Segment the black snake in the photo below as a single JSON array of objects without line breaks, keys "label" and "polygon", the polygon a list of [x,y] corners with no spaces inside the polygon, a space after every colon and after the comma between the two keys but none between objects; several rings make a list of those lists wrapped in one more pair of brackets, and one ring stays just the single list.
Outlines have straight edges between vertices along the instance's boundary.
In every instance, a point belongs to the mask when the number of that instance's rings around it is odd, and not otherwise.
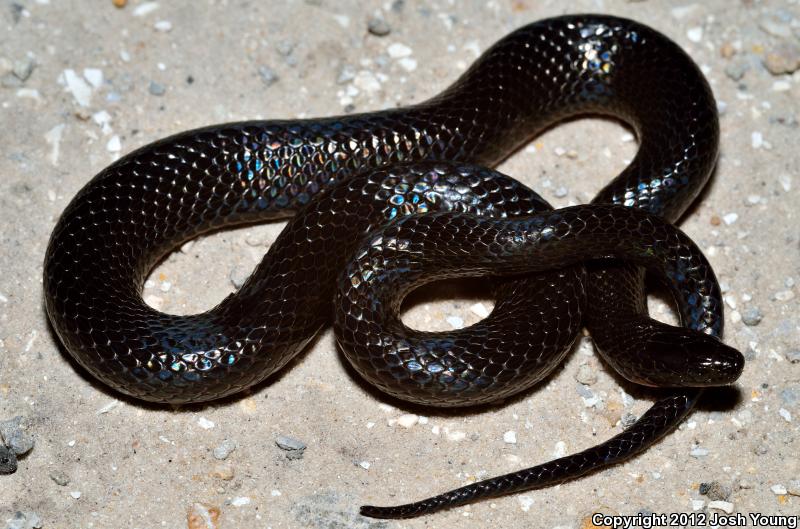
[{"label": "black snake", "polygon": [[[648,27],[626,19],[595,15],[573,15],[543,20],[514,31],[487,50],[452,86],[430,100],[404,108],[322,119],[229,123],[181,133],[138,149],[104,169],[76,195],[55,226],[45,258],[44,285],[46,312],[65,347],[86,370],[116,390],[150,402],[183,403],[214,399],[249,388],[286,364],[333,318],[337,340],[357,371],[373,384],[402,399],[440,406],[459,406],[490,402],[528,388],[558,365],[585,323],[605,361],[626,378],[649,386],[682,387],[656,403],[634,425],[600,446],[529,469],[481,482],[420,502],[393,508],[362,507],[362,514],[377,517],[409,517],[487,497],[559,482],[638,453],[676,425],[694,405],[701,387],[733,383],[744,368],[742,354],[719,341],[723,321],[719,288],[709,264],[689,238],[671,226],[701,191],[716,161],[719,133],[715,101],[699,69],[677,45]],[[623,120],[635,130],[641,146],[631,164],[600,192],[592,204],[553,211],[538,195],[512,179],[489,169],[546,128],[566,118],[596,113]],[[220,227],[295,215],[242,288],[208,312],[187,317],[160,313],[143,302],[141,293],[146,275],[165,254],[187,239]],[[403,296],[414,287],[440,277],[506,275],[496,283],[497,305],[489,317],[473,326],[445,334],[406,329],[397,315]],[[683,329],[661,324],[646,316],[643,265],[660,274],[676,297]]]}]

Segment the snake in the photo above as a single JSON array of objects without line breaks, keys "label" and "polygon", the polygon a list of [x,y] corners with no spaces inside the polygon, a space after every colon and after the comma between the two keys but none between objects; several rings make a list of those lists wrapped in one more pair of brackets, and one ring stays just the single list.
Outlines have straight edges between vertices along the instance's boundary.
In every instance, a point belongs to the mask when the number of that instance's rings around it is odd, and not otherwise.
[{"label": "snake", "polygon": [[[375,518],[409,518],[486,498],[560,483],[638,454],[679,424],[695,405],[704,387],[733,384],[744,368],[742,353],[722,342],[723,312],[719,284],[701,250],[674,225],[707,183],[718,157],[719,125],[714,97],[700,69],[679,46],[654,29],[629,19],[581,13],[544,19],[519,28],[492,45],[450,87],[424,102],[386,110],[322,118],[235,122],[182,132],[134,150],[102,170],[76,194],[55,224],[44,258],[44,304],[52,327],[67,351],[81,367],[110,388],[143,401],[178,404],[207,401],[246,391],[286,365],[327,325],[333,324],[337,343],[357,372],[373,385],[399,399],[432,406],[468,406],[495,402],[533,387],[562,361],[585,325],[605,363],[627,380],[666,391],[636,423],[596,447],[524,470],[485,480],[428,499],[394,507],[363,506],[360,513]],[[524,184],[491,169],[547,128],[585,114],[607,116],[630,125],[640,144],[634,159],[587,204],[556,210]],[[146,304],[141,294],[148,274],[166,254],[184,242],[214,229],[279,219],[290,220],[245,284],[209,311],[192,315],[165,314]],[[425,332],[407,328],[398,315],[404,297],[412,290],[446,277],[491,276],[496,305],[488,317],[474,325],[448,332]],[[671,326],[648,317],[644,281],[647,270],[663,280],[675,298],[681,326]]]}]

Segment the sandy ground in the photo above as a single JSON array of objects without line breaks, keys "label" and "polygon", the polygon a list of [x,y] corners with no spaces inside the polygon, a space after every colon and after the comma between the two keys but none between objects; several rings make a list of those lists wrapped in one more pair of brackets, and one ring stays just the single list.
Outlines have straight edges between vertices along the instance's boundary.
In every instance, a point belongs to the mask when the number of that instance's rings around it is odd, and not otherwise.
[{"label": "sandy ground", "polygon": [[[739,513],[800,514],[800,363],[798,315],[800,168],[797,155],[800,82],[800,8],[797,1],[712,1],[693,4],[641,1],[561,1],[270,1],[225,0],[134,2],[120,9],[109,0],[1,0],[0,5],[0,229],[0,420],[25,417],[18,439],[35,441],[14,474],[0,476],[0,527],[92,528],[187,528],[187,512],[198,501],[219,512],[219,527],[309,528],[586,527],[589,513]],[[380,522],[355,515],[360,503],[395,503],[418,498],[588,447],[619,432],[623,414],[642,414],[652,397],[610,376],[587,338],[577,345],[563,368],[546,383],[505,404],[477,411],[444,413],[400,405],[367,388],[346,369],[328,331],[280,376],[243,397],[208,406],[166,410],[124,400],[75,370],[50,332],[42,306],[42,259],[50,231],[67,202],[90,177],[121,154],[165,135],[205,124],[242,119],[309,117],[375,109],[419,101],[446,87],[484,48],[517,26],[548,16],[583,10],[626,15],[658,28],[687,49],[708,76],[721,108],[722,155],[711,187],[681,225],[708,255],[726,292],[726,341],[747,353],[747,369],[733,390],[711,394],[677,431],[636,459],[562,486],[516,495],[411,521]],[[535,188],[557,206],[586,201],[631,158],[636,148],[627,130],[614,122],[586,119],[553,129],[500,167]],[[176,252],[154,271],[145,294],[165,311],[189,313],[213,307],[256,265],[281,225],[218,232]],[[450,285],[416,298],[405,321],[428,330],[473,323],[492,300],[464,285]],[[301,454],[275,445],[279,435],[294,437],[308,446]],[[669,308],[655,300],[655,315],[670,319]]]}]

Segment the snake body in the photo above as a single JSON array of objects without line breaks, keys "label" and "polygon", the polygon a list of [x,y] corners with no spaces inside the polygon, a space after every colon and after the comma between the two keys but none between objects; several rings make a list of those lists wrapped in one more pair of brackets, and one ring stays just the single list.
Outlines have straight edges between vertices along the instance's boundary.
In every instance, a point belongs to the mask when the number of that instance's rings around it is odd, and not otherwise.
[{"label": "snake body", "polygon": [[[407,400],[443,407],[486,403],[526,389],[551,371],[567,352],[583,323],[587,325],[603,358],[622,376],[641,384],[684,388],[658,401],[634,426],[595,448],[533,468],[472,485],[421,502],[393,508],[363,507],[363,514],[379,517],[410,517],[476,499],[559,482],[638,453],[676,425],[694,405],[701,387],[733,383],[743,368],[742,354],[719,341],[723,321],[718,284],[701,251],[672,225],[702,189],[716,161],[719,132],[714,99],[702,74],[680,47],[652,29],[627,19],[595,15],[574,15],[543,20],[516,30],[493,45],[447,90],[425,102],[394,110],[310,120],[240,122],[187,131],[142,147],[102,170],[73,198],[56,225],[46,253],[44,271],[45,306],[56,333],[77,362],[110,387],[145,401],[179,403],[211,400],[242,391],[286,365],[334,315],[337,340],[359,373],[381,389]],[[629,123],[641,143],[633,162],[598,194],[593,204],[555,211],[529,188],[489,169],[544,129],[564,119],[585,114],[609,115]],[[215,228],[293,216],[262,262],[241,289],[208,312],[184,317],[160,313],[142,301],[143,281],[159,259],[182,242]],[[396,313],[407,290],[436,278],[477,274],[505,275],[496,286],[497,305],[490,316],[474,326],[449,333],[425,333],[405,328]],[[646,316],[643,265],[660,274],[675,295],[684,328],[666,326]]]}]

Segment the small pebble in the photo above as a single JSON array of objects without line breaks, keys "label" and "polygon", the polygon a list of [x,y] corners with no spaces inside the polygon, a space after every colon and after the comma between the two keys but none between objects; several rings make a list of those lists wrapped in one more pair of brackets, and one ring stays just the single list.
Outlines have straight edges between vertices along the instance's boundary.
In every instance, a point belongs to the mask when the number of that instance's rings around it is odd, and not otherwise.
[{"label": "small pebble", "polygon": [[232,465],[228,463],[221,464],[216,464],[213,468],[211,472],[211,476],[225,481],[229,481],[232,480],[235,474],[235,471]]},{"label": "small pebble", "polygon": [[127,2],[127,0],[112,0],[113,5],[118,8],[122,8],[126,6]]},{"label": "small pebble", "polygon": [[693,499],[691,500],[692,510],[694,511],[698,511],[704,507],[706,501],[697,499]]},{"label": "small pebble", "polygon": [[791,412],[784,408],[780,408],[779,411],[779,415],[787,422],[792,422],[792,417]]},{"label": "small pebble", "polygon": [[264,83],[268,86],[270,86],[275,83],[279,80],[279,76],[273,69],[265,65],[263,65],[258,68],[258,73]]},{"label": "small pebble", "polygon": [[215,427],[215,423],[213,421],[209,420],[204,417],[200,417],[197,422],[198,425],[202,428],[208,430],[208,429],[212,429]]},{"label": "small pebble", "polygon": [[790,480],[787,489],[788,494],[795,496],[800,496],[800,478],[795,480]]},{"label": "small pebble", "polygon": [[16,454],[12,450],[8,448],[4,445],[0,444],[0,474],[11,474],[17,471],[17,461]]},{"label": "small pebble", "polygon": [[759,20],[758,24],[761,29],[772,36],[783,38],[791,38],[792,34],[791,27],[782,21],[778,17],[774,16],[764,16]]},{"label": "small pebble", "polygon": [[35,444],[35,440],[27,431],[27,422],[25,418],[21,416],[13,417],[15,418],[0,422],[0,437],[4,442],[5,446],[7,447],[17,456],[25,454],[32,450]]},{"label": "small pebble", "polygon": [[229,278],[234,287],[238,289],[244,284],[251,274],[252,270],[246,268],[242,266],[236,266],[230,271]]},{"label": "small pebble", "polygon": [[698,43],[702,40],[703,36],[703,27],[691,27],[687,32],[687,37],[691,42]]},{"label": "small pebble", "polygon": [[21,81],[24,82],[29,78],[32,73],[35,66],[34,60],[30,57],[27,56],[22,59],[15,61],[12,68],[12,72],[15,77]]},{"label": "small pebble", "polygon": [[387,48],[387,52],[392,59],[397,59],[410,56],[412,53],[412,49],[405,45],[401,43],[393,43]]},{"label": "small pebble", "polygon": [[691,450],[690,455],[693,457],[698,458],[707,456],[709,454],[709,450],[701,447],[695,447]]},{"label": "small pebble", "polygon": [[503,441],[508,444],[516,444],[517,442],[516,432],[512,430],[508,431],[506,431],[503,435]]},{"label": "small pebble", "polygon": [[278,435],[275,440],[276,445],[283,450],[287,451],[286,457],[291,460],[302,459],[307,445],[299,440],[288,436]]},{"label": "small pebble", "polygon": [[81,491],[79,491],[75,490],[77,491],[72,491],[69,493],[71,497],[72,497],[77,500],[78,499],[80,498],[82,494]]},{"label": "small pebble", "polygon": [[757,326],[761,322],[763,318],[763,314],[759,308],[755,307],[751,307],[742,312],[742,320],[746,326]]},{"label": "small pebble", "polygon": [[752,148],[756,149],[760,149],[764,144],[764,140],[763,135],[760,131],[755,131],[751,133],[751,144]]},{"label": "small pebble", "polygon": [[50,472],[49,476],[53,482],[60,486],[67,486],[70,482],[69,477],[64,473],[60,471],[57,470]]},{"label": "small pebble", "polygon": [[770,490],[776,495],[784,495],[788,494],[788,490],[787,489],[784,485],[780,484],[775,484],[770,487]]},{"label": "small pebble", "polygon": [[730,502],[724,501],[711,501],[708,505],[709,509],[721,510],[728,514],[732,513],[734,509],[734,504]]},{"label": "small pebble", "polygon": [[164,95],[166,91],[166,87],[163,85],[154,81],[150,81],[148,88],[149,93],[155,96],[159,96],[159,97]]},{"label": "small pebble", "polygon": [[285,56],[289,56],[293,51],[296,45],[292,41],[286,40],[280,40],[276,45],[276,49],[280,55]]},{"label": "small pebble", "polygon": [[356,76],[357,72],[355,67],[349,64],[343,64],[339,69],[336,81],[337,84],[344,84],[353,80]]},{"label": "small pebble", "polygon": [[777,292],[774,296],[774,299],[778,301],[788,301],[794,298],[794,292],[791,290],[785,290]]},{"label": "small pebble", "polygon": [[120,137],[118,135],[114,135],[106,142],[106,150],[111,153],[119,153],[122,148]]},{"label": "small pebble", "polygon": [[638,419],[637,415],[627,412],[621,416],[620,422],[623,429],[627,429],[634,425]]},{"label": "small pebble", "polygon": [[724,485],[717,481],[713,481],[709,483],[701,483],[699,489],[699,493],[706,496],[713,501],[725,501],[729,498],[732,491],[730,487]]},{"label": "small pebble", "polygon": [[739,81],[742,79],[749,68],[748,64],[744,62],[735,62],[730,64],[725,67],[724,71],[727,77],[734,81]]},{"label": "small pebble", "polygon": [[382,37],[390,34],[391,30],[389,25],[384,18],[379,16],[376,16],[369,19],[367,25],[369,33],[376,36]]},{"label": "small pebble", "polygon": [[794,364],[799,363],[800,363],[800,350],[790,350],[792,351],[788,351],[785,355],[788,361],[789,361]]},{"label": "small pebble", "polygon": [[36,513],[28,511],[24,512],[20,511],[16,511],[13,517],[6,519],[7,524],[4,529],[39,529],[44,527],[43,523],[40,518]]},{"label": "small pebble", "polygon": [[799,69],[800,69],[800,46],[789,42],[783,42],[767,51],[763,59],[763,63],[766,68],[771,74],[776,75],[790,74]]},{"label": "small pebble", "polygon": [[559,186],[559,187],[555,189],[554,194],[555,197],[560,198],[566,197],[568,193],[568,189],[567,188],[563,186]]},{"label": "small pebble", "polygon": [[154,25],[154,28],[158,31],[163,32],[167,32],[171,31],[173,27],[171,22],[166,20],[159,20],[161,21],[157,21]]},{"label": "small pebble", "polygon": [[236,497],[231,500],[231,505],[238,507],[250,504],[252,500],[248,497]]},{"label": "small pebble", "polygon": [[565,456],[567,452],[567,448],[566,443],[562,441],[558,441],[555,445],[552,455],[553,458],[560,458]]},{"label": "small pebble", "polygon": [[446,321],[450,324],[453,329],[459,329],[464,327],[464,322],[462,318],[454,315],[446,316]]},{"label": "small pebble", "polygon": [[483,303],[478,302],[474,304],[469,309],[480,318],[484,318],[488,317],[490,313]]},{"label": "small pebble", "polygon": [[419,416],[415,414],[404,414],[396,419],[397,424],[407,429],[412,427],[419,422]]},{"label": "small pebble", "polygon": [[237,443],[233,440],[225,439],[222,443],[213,449],[213,455],[215,459],[221,460],[225,460],[237,447]]},{"label": "small pebble", "polygon": [[596,371],[588,364],[582,364],[579,368],[577,373],[575,377],[577,381],[582,384],[589,385],[596,383],[598,379]]},{"label": "small pebble", "polygon": [[151,2],[146,2],[139,5],[134,9],[133,14],[135,16],[141,17],[151,13],[159,8],[158,2],[153,1]]},{"label": "small pebble", "polygon": [[451,431],[453,432],[448,431],[446,434],[447,439],[452,442],[458,442],[466,439],[466,433],[462,431]]},{"label": "small pebble", "polygon": [[219,529],[218,523],[221,512],[219,507],[214,506],[202,503],[194,503],[189,507],[187,518],[187,525],[188,529]]}]

